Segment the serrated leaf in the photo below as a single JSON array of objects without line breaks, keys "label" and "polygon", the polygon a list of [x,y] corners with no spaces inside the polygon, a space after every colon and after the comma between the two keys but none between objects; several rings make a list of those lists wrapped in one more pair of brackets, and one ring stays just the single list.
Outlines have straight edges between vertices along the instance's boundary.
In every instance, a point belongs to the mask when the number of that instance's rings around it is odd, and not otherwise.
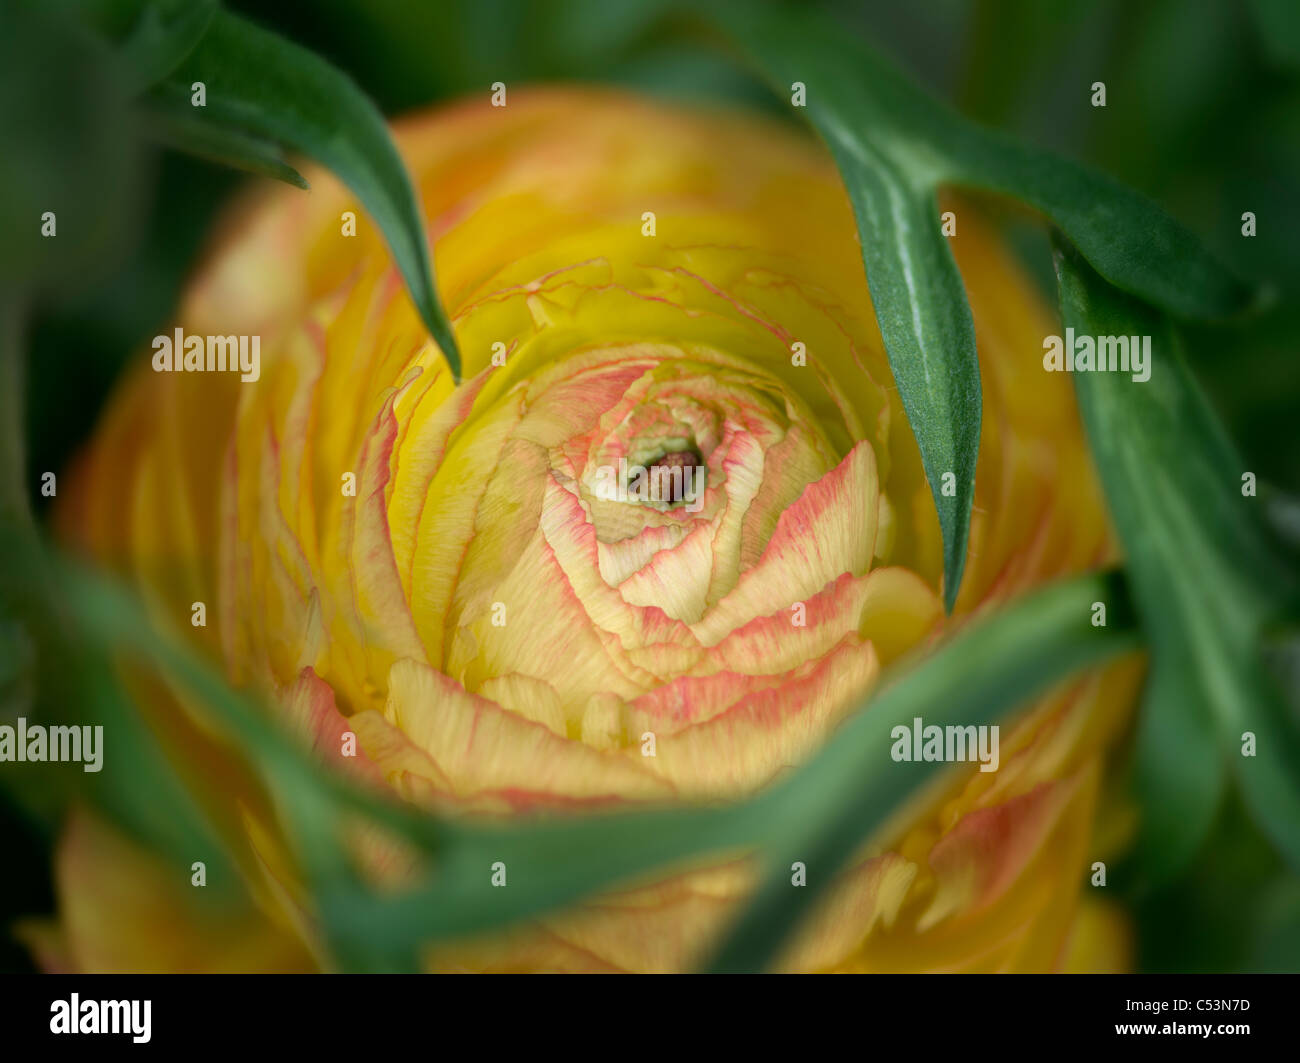
[{"label": "serrated leaf", "polygon": [[[1182,746],[1149,750],[1143,785],[1149,805],[1173,807],[1190,800],[1198,830],[1204,826],[1204,809],[1189,768],[1201,761],[1207,727],[1256,821],[1293,866],[1300,869],[1300,725],[1288,717],[1280,695],[1262,662],[1262,641],[1271,624],[1284,617],[1297,600],[1296,572],[1280,558],[1265,528],[1262,499],[1242,492],[1243,474],[1248,472],[1183,363],[1175,331],[1158,313],[1106,284],[1077,253],[1058,239],[1056,257],[1063,321],[1079,335],[1151,337],[1150,379],[1142,383],[1121,372],[1076,372],[1075,385],[1089,441],[1124,550],[1137,604],[1158,668],[1180,672],[1181,682],[1155,688],[1158,730]],[[1159,755],[1187,760],[1177,771],[1149,769]],[[1243,733],[1255,734],[1256,755],[1243,756]],[[1184,837],[1176,855],[1187,858],[1192,841]],[[1167,821],[1170,807],[1157,807],[1154,816]]]},{"label": "serrated leaf", "polygon": [[461,366],[452,330],[438,299],[420,206],[402,160],[389,135],[382,115],[350,78],[313,53],[228,12],[218,11],[202,40],[174,74],[151,94],[170,111],[189,106],[192,83],[204,82],[207,106],[193,109],[205,121],[248,138],[273,142],[311,157],[338,175],[355,193],[383,233],[417,310],[458,378]]}]

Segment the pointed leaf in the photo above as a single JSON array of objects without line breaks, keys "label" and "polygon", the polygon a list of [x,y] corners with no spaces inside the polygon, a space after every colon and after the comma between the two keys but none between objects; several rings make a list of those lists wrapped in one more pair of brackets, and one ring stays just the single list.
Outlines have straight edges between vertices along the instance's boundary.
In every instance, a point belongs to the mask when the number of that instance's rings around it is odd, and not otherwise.
[{"label": "pointed leaf", "polygon": [[854,208],[872,302],[898,390],[920,449],[944,539],[944,598],[949,611],[956,600],[965,560],[980,432],[981,400],[973,323],[962,282],[941,228],[930,162],[916,152],[916,135],[892,105],[908,101],[908,93],[871,65],[858,63],[838,38],[819,24],[814,31],[777,8],[728,15],[724,22],[760,64],[778,91],[785,94],[796,81],[805,85],[808,118],[833,151]]},{"label": "pointed leaf", "polygon": [[[1063,321],[1079,335],[1151,337],[1150,378],[1143,383],[1122,372],[1075,372],[1075,384],[1089,440],[1127,560],[1135,598],[1159,668],[1180,672],[1181,682],[1157,684],[1152,693],[1159,701],[1143,710],[1159,718],[1146,726],[1178,744],[1162,749],[1148,748],[1143,783],[1149,807],[1191,804],[1198,831],[1205,827],[1205,810],[1190,769],[1204,760],[1205,735],[1209,728],[1256,821],[1293,866],[1300,870],[1300,725],[1290,717],[1262,658],[1263,640],[1271,626],[1297,606],[1297,573],[1281,558],[1265,526],[1262,498],[1243,490],[1243,477],[1248,472],[1183,362],[1174,330],[1158,313],[1109,286],[1078,254],[1058,239],[1056,257]],[[1152,761],[1161,756],[1185,761],[1178,771]],[[1182,839],[1175,855],[1189,856],[1193,839]],[[1158,822],[1170,816],[1168,806],[1153,812]],[[1214,789],[1216,773],[1210,771],[1203,784]],[[1247,733],[1254,736],[1254,754],[1248,755]]]},{"label": "pointed leaf", "polygon": [[148,109],[144,118],[144,130],[150,137],[171,148],[243,171],[279,180],[305,190],[310,187],[302,175],[285,161],[281,149],[274,143],[204,121],[174,107],[156,104]]},{"label": "pointed leaf", "polygon": [[251,138],[271,141],[309,156],[333,171],[355,192],[384,235],[420,315],[458,377],[460,366],[454,335],[437,296],[421,210],[408,175],[379,111],[345,74],[311,52],[226,11],[218,11],[203,39],[172,77],[159,86],[153,95],[174,108],[190,105],[192,83],[204,83],[207,106],[193,109],[206,121]]}]

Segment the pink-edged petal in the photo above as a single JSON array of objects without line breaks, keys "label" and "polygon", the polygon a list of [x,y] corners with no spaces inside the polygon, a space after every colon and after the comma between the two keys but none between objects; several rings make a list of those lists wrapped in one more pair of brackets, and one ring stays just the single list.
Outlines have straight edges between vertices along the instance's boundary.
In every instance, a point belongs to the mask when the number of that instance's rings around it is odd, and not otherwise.
[{"label": "pink-edged petal", "polygon": [[763,457],[763,479],[744,518],[739,555],[741,570],[750,569],[758,563],[783,513],[795,503],[807,485],[820,479],[835,468],[835,461],[816,446],[817,439],[802,425],[792,424],[782,439],[766,450]]},{"label": "pink-edged petal", "polygon": [[782,513],[775,531],[757,565],[743,574],[736,587],[691,628],[705,646],[715,645],[729,633],[756,616],[765,616],[811,597],[846,572],[861,575],[872,558],[878,507],[874,452],[866,441],[857,444],[834,470],[806,488],[794,506]]},{"label": "pink-edged petal", "polygon": [[[386,721],[428,757],[457,799],[493,797],[515,808],[551,804],[558,805],[653,799],[667,797],[671,789],[642,766],[639,751],[603,753],[559,736],[542,724],[521,718],[486,699],[467,693],[461,686],[435,670],[413,661],[398,661],[390,673]],[[366,749],[386,771],[386,751],[367,744]],[[366,721],[368,734],[374,721]]]},{"label": "pink-edged petal", "polygon": [[293,731],[304,739],[311,751],[325,764],[352,773],[365,780],[376,783],[383,782],[377,767],[358,745],[349,720],[338,711],[333,688],[319,677],[311,667],[305,667],[292,685],[281,691],[279,701],[280,709]]},{"label": "pink-edged petal", "polygon": [[965,919],[996,902],[1040,853],[1045,840],[1078,790],[1080,777],[1061,782],[1044,783],[1028,793],[1001,804],[971,812],[933,846],[928,860],[936,882],[934,898],[917,924],[922,931],[958,911]]},{"label": "pink-edged petal", "polygon": [[411,594],[412,567],[424,504],[434,477],[441,469],[451,434],[463,424],[487,379],[484,372],[452,390],[449,375],[439,375],[428,387],[407,401],[405,396],[399,397],[396,407],[401,413],[404,426],[403,460],[395,471],[389,488],[388,519],[393,551],[404,593]]},{"label": "pink-edged petal", "polygon": [[688,623],[698,620],[704,611],[713,568],[715,527],[712,523],[698,523],[680,544],[657,553],[650,562],[619,585],[618,592],[629,605],[662,610],[670,618]]},{"label": "pink-edged petal", "polygon": [[764,450],[759,440],[747,432],[736,433],[723,462],[727,505],[718,526],[713,552],[713,564],[708,588],[707,603],[712,605],[734,588],[742,570],[742,540],[745,521],[755,498],[762,487],[765,476]]},{"label": "pink-edged petal", "polygon": [[[735,797],[745,795],[802,761],[822,743],[874,682],[879,666],[872,647],[850,636],[835,650],[810,668],[789,676],[787,681],[744,694],[722,711],[683,729],[681,715],[696,712],[691,693],[685,694],[680,704],[660,702],[650,711],[633,708],[630,722],[633,735],[663,727],[669,732],[656,738],[657,755],[646,760],[683,795],[700,798]],[[680,681],[681,689],[718,701],[726,696],[712,685],[719,680]]]},{"label": "pink-edged petal", "polygon": [[847,572],[804,603],[802,613],[791,608],[754,619],[737,628],[711,649],[696,671],[712,666],[753,675],[787,672],[805,661],[818,659],[851,631],[872,642],[882,665],[888,664],[935,632],[943,619],[942,604],[929,586],[907,570],[886,567],[856,577]]},{"label": "pink-edged petal", "polygon": [[611,586],[618,586],[643,567],[660,551],[675,548],[691,531],[691,527],[681,521],[637,528],[629,516],[629,534],[613,542],[598,541],[599,567],[602,579]]},{"label": "pink-edged petal", "polygon": [[592,622],[600,629],[611,634],[626,648],[640,647],[657,643],[670,643],[691,647],[695,642],[688,626],[670,617],[659,607],[638,607],[625,602],[615,589],[608,586],[600,576],[596,535],[579,501],[570,492],[551,481],[547,486],[541,517],[541,529],[555,560]]},{"label": "pink-edged petal", "polygon": [[344,543],[350,543],[349,573],[357,627],[356,634],[367,655],[367,674],[381,678],[398,657],[424,658],[424,653],[401,582],[390,536],[386,497],[399,427],[392,410],[401,391],[394,391],[387,399],[364,443],[357,472],[355,504],[344,508]]},{"label": "pink-edged petal", "polygon": [[[526,540],[497,555],[511,564],[497,583],[480,582],[480,596],[457,611],[444,666],[449,675],[464,677],[467,687],[475,688],[493,676],[515,673],[545,681],[555,690],[573,719],[590,697],[604,692],[633,697],[654,680],[627,660],[615,637],[592,624],[587,604],[578,597],[541,532],[534,526]],[[595,568],[593,543],[592,566],[581,574],[616,599],[623,610],[629,609],[601,579]],[[590,525],[581,525],[590,534]]]}]

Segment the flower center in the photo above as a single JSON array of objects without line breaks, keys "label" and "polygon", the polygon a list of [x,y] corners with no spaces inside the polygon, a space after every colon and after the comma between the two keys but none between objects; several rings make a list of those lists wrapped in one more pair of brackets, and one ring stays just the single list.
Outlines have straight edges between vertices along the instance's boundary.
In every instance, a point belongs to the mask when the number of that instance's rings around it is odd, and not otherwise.
[{"label": "flower center", "polygon": [[661,455],[648,468],[652,498],[673,505],[696,498],[703,489],[704,464],[701,455],[695,449],[677,449]]}]

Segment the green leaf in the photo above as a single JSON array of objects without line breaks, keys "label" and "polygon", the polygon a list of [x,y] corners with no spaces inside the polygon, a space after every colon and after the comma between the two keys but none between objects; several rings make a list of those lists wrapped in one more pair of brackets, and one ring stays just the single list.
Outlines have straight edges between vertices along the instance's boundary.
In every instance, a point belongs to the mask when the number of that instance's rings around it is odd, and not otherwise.
[{"label": "green leaf", "polygon": [[[1139,645],[1124,581],[1117,575],[1094,574],[1042,590],[977,622],[878,693],[825,748],[772,796],[768,872],[757,893],[712,962],[714,971],[758,971],[770,965],[798,921],[806,916],[856,850],[912,795],[944,766],[934,762],[893,762],[891,729],[921,716],[928,725],[987,725],[1069,673]],[[798,860],[807,868],[807,885],[796,889],[790,885],[790,866]],[[1095,601],[1107,603],[1108,625],[1093,628],[1090,615]]]},{"label": "green leaf", "polygon": [[233,882],[232,861],[156,737],[139,715],[101,640],[88,638],[79,620],[61,607],[77,593],[64,570],[52,567],[28,528],[9,522],[0,527],[0,624],[0,658],[18,662],[23,674],[11,677],[10,689],[22,692],[15,713],[44,726],[100,727],[100,769],[86,772],[81,765],[10,765],[3,780],[25,804],[40,803],[43,814],[51,814],[75,796],[108,815],[130,834],[186,867],[197,856],[206,862],[215,884]]},{"label": "green leaf", "polygon": [[[1106,284],[1075,252],[1058,239],[1056,257],[1063,321],[1082,336],[1151,336],[1150,380],[1141,383],[1120,372],[1079,372],[1074,375],[1081,411],[1116,528],[1125,550],[1135,598],[1158,668],[1142,729],[1163,740],[1144,742],[1141,783],[1149,816],[1145,841],[1157,854],[1157,870],[1168,875],[1186,860],[1208,827],[1210,800],[1194,792],[1198,785],[1215,792],[1219,770],[1206,767],[1206,739],[1212,733],[1221,760],[1238,782],[1247,808],[1290,863],[1300,870],[1300,734],[1262,660],[1263,638],[1297,603],[1297,573],[1280,556],[1265,527],[1262,499],[1243,493],[1243,475],[1248,472],[1183,363],[1175,331],[1163,316]],[[1174,842],[1153,836],[1185,808],[1191,813]],[[1255,734],[1255,756],[1243,756],[1243,734]]]},{"label": "green leaf", "polygon": [[305,190],[310,187],[302,175],[285,161],[281,149],[274,143],[216,125],[194,116],[191,108],[181,109],[174,106],[156,105],[148,110],[144,118],[144,130],[152,139],[180,151],[251,173],[276,179]]},{"label": "green leaf", "polygon": [[1196,677],[1172,657],[1161,655],[1153,659],[1144,695],[1135,748],[1135,787],[1142,813],[1141,834],[1133,856],[1141,889],[1159,888],[1185,869],[1206,840],[1222,806],[1227,786],[1227,773],[1213,719],[1203,697],[1196,688]]},{"label": "green leaf", "polygon": [[[474,934],[516,922],[574,902],[608,888],[636,882],[649,882],[686,869],[713,854],[741,855],[763,844],[773,810],[771,801],[760,799],[718,808],[700,807],[526,819],[507,825],[452,826],[449,842],[427,882],[405,892],[379,896],[358,894],[340,899],[331,913],[332,928],[341,939],[367,943],[372,948],[399,949],[410,944]],[[492,889],[489,884],[493,865],[500,860],[507,867],[508,889]]]},{"label": "green leaf", "polygon": [[900,396],[919,446],[944,538],[944,599],[950,612],[958,594],[965,560],[980,432],[981,399],[973,323],[961,279],[941,228],[932,165],[917,149],[914,132],[904,126],[889,105],[900,95],[874,65],[855,62],[838,37],[811,30],[778,9],[727,18],[726,25],[759,61],[778,92],[785,94],[796,80],[806,84],[808,118],[830,146],[844,179],[857,219],[865,268],[877,320]]},{"label": "green leaf", "polygon": [[151,95],[171,113],[190,105],[192,83],[205,83],[206,107],[193,109],[199,117],[219,128],[257,140],[270,141],[309,156],[333,171],[355,192],[384,235],[420,315],[458,378],[460,363],[454,335],[437,296],[421,210],[408,175],[378,110],[347,76],[311,52],[234,15],[219,10],[202,40],[176,72]]},{"label": "green leaf", "polygon": [[973,322],[962,282],[946,241],[936,221],[940,212],[933,194],[910,187],[902,174],[882,159],[872,161],[868,152],[837,144],[834,152],[848,183],[860,229],[873,304],[889,356],[896,385],[920,450],[944,540],[944,599],[949,613],[955,605],[965,564],[981,424],[981,392]]},{"label": "green leaf", "polygon": [[[210,711],[212,721],[244,751],[276,801],[289,840],[314,894],[324,933],[339,960],[358,970],[411,970],[414,947],[426,939],[457,935],[506,923],[583,896],[605,884],[718,849],[751,847],[760,843],[768,812],[755,802],[719,809],[683,809],[514,823],[504,828],[445,823],[417,808],[388,801],[317,762],[247,695],[230,689],[218,673],[173,632],[155,629],[136,599],[119,586],[88,570],[69,572],[62,598],[90,646],[110,646],[174,681]],[[437,874],[425,888],[396,894],[370,892],[349,869],[341,826],[350,813],[358,813],[437,860]],[[514,889],[484,890],[485,872],[496,859],[508,860]],[[24,569],[28,555],[17,549],[0,556],[0,572]]]},{"label": "green leaf", "polygon": [[1248,309],[1257,294],[1217,260],[1194,234],[1165,214],[1159,206],[1115,180],[1047,152],[1026,146],[1000,133],[963,124],[952,129],[948,173],[952,181],[963,185],[998,192],[1034,207],[1054,222],[1090,264],[1116,287],[1179,316],[1194,319],[1225,317]]},{"label": "green leaf", "polygon": [[348,779],[309,756],[252,697],[230,688],[218,670],[198,656],[174,631],[157,629],[147,618],[139,601],[122,587],[87,569],[76,568],[66,577],[77,592],[65,594],[70,612],[95,644],[114,647],[119,653],[128,653],[180,684],[213,713],[213,721],[234,738],[272,783],[332,796],[341,806],[366,815],[435,854],[444,844],[445,832],[439,821],[405,805],[376,798],[371,791],[351,786]]},{"label": "green leaf", "polygon": [[1226,316],[1247,309],[1256,293],[1204,248],[1203,242],[1154,203],[1108,176],[969,121],[912,83],[887,58],[829,20],[786,5],[720,4],[714,17],[756,58],[781,96],[787,100],[794,80],[806,83],[808,115],[829,142],[837,137],[872,142],[898,160],[908,160],[908,174],[926,187],[955,184],[996,191],[1036,207],[1067,234],[1094,268],[1114,285],[1176,314],[1198,319]]},{"label": "green leaf", "polygon": [[122,44],[118,55],[128,69],[132,93],[141,92],[161,81],[173,72],[193,50],[205,34],[218,7],[216,0],[154,0],[145,5],[129,35]]},{"label": "green leaf", "polygon": [[[793,5],[726,2],[710,5],[700,15],[742,46],[782,99],[789,100],[795,82],[805,86],[806,115],[833,152],[854,206],[872,300],[901,399],[918,442],[944,536],[946,604],[950,611],[957,596],[966,553],[980,426],[979,372],[970,313],[959,276],[941,232],[935,193],[940,184],[956,183],[994,191],[1022,200],[1055,221],[1102,274],[1119,287],[1186,317],[1223,316],[1247,308],[1253,293],[1156,205],[1109,178],[972,124],[914,85],[885,58],[823,15]],[[955,478],[955,493],[943,494],[948,472]]]}]

